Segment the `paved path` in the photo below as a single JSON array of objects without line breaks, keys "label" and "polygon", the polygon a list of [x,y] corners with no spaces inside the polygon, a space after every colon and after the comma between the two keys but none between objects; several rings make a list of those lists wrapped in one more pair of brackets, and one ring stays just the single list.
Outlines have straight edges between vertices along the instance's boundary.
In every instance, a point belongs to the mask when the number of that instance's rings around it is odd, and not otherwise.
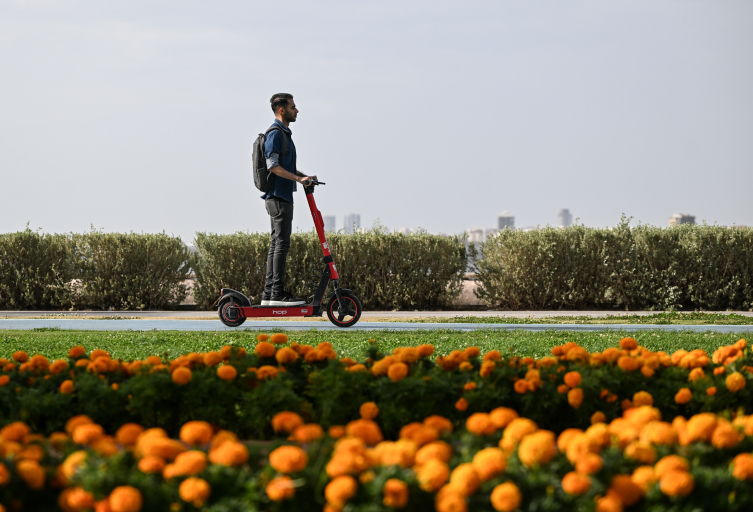
[{"label": "paved path", "polygon": [[[337,330],[341,329],[328,322],[297,321],[293,322],[265,321],[247,321],[239,328],[228,328],[218,320],[183,320],[179,319],[165,320],[126,320],[46,319],[0,319],[0,330],[16,329],[21,330],[40,328],[52,328],[99,331],[126,330],[142,331],[161,330],[206,331],[228,331],[240,329],[265,330],[279,329],[290,330]],[[612,330],[639,331],[647,330],[713,332],[727,333],[742,332],[753,332],[753,325],[652,325],[618,324],[585,325],[581,324],[527,324],[437,323],[374,322],[361,321],[349,330],[392,330],[405,331],[446,329],[462,331],[469,331],[481,329],[542,331],[549,330],[592,331]]]}]

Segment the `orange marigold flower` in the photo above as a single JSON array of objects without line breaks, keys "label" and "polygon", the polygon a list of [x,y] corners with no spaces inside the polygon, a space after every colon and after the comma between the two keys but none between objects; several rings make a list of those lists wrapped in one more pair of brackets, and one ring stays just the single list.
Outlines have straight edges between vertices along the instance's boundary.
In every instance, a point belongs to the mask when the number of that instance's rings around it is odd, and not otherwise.
[{"label": "orange marigold flower", "polygon": [[582,381],[582,377],[580,373],[576,371],[570,371],[565,374],[564,379],[564,383],[568,386],[572,388],[577,387]]},{"label": "orange marigold flower", "polygon": [[491,360],[483,361],[479,372],[482,377],[487,377],[492,374],[493,371],[496,366],[495,362]]},{"label": "orange marigold flower", "polygon": [[427,492],[435,492],[445,484],[449,478],[450,470],[445,461],[437,459],[429,459],[424,463],[414,468],[419,485],[421,489]]},{"label": "orange marigold flower", "polygon": [[71,453],[59,467],[59,471],[62,476],[65,484],[75,474],[78,469],[82,467],[87,456],[85,451],[82,450]]},{"label": "orange marigold flower", "polygon": [[591,485],[590,479],[587,475],[571,471],[564,476],[561,483],[563,491],[572,495],[579,495],[584,493],[590,489]]},{"label": "orange marigold flower", "polygon": [[433,345],[429,344],[423,344],[416,347],[419,355],[419,357],[428,357],[432,355],[433,355],[434,351],[435,350]]},{"label": "orange marigold flower", "polygon": [[635,407],[646,406],[652,406],[654,403],[653,396],[649,393],[645,391],[639,391],[634,394],[632,402]]},{"label": "orange marigold flower", "polygon": [[568,402],[571,406],[575,408],[579,408],[583,401],[583,392],[582,388],[573,388],[567,393]]},{"label": "orange marigold flower", "polygon": [[395,478],[391,478],[386,481],[383,487],[383,505],[394,508],[402,508],[406,506],[409,498],[409,493],[407,484],[401,480]]},{"label": "orange marigold flower", "polygon": [[592,415],[590,420],[591,424],[604,423],[605,423],[607,419],[606,415],[602,412],[601,411],[597,411]]},{"label": "orange marigold flower", "polygon": [[500,352],[496,350],[493,350],[486,353],[483,358],[483,361],[500,361],[502,360],[502,356]]},{"label": "orange marigold flower", "polygon": [[555,437],[552,432],[544,430],[540,430],[523,437],[519,444],[518,455],[522,463],[526,466],[530,468],[537,465],[549,463],[556,453]]},{"label": "orange marigold flower", "polygon": [[279,502],[293,497],[295,493],[295,485],[291,478],[287,476],[279,476],[272,479],[266,486],[266,492],[269,498],[273,501]]},{"label": "orange marigold flower", "polygon": [[75,346],[70,349],[68,355],[71,358],[77,358],[81,357],[85,355],[85,350],[83,346]]},{"label": "orange marigold flower", "polygon": [[270,341],[275,344],[286,344],[288,341],[288,337],[286,334],[282,333],[275,333],[270,336]]},{"label": "orange marigold flower", "polygon": [[273,344],[263,341],[256,345],[254,352],[259,358],[265,358],[274,357],[276,350]]},{"label": "orange marigold flower", "polygon": [[466,497],[472,495],[478,488],[481,482],[477,473],[472,464],[473,463],[461,463],[451,471],[450,478],[450,485]]},{"label": "orange marigold flower", "polygon": [[44,486],[46,477],[46,473],[43,467],[37,461],[28,459],[18,460],[15,470],[18,475],[26,484],[31,490],[41,490]]},{"label": "orange marigold flower", "polygon": [[143,433],[137,444],[139,450],[143,456],[147,456],[151,455],[160,457],[171,461],[180,453],[186,450],[185,446],[181,442],[171,439],[154,435],[145,437]]},{"label": "orange marigold flower", "polygon": [[74,384],[72,380],[68,379],[62,382],[59,388],[60,393],[65,394],[72,394],[74,390]]},{"label": "orange marigold flower", "polygon": [[249,457],[249,453],[247,448],[244,444],[234,440],[230,440],[221,444],[216,448],[212,449],[209,454],[209,459],[212,463],[231,467],[234,466],[239,466],[246,463]]},{"label": "orange marigold flower", "polygon": [[466,361],[462,362],[458,365],[459,370],[464,371],[469,371],[473,369],[473,365],[469,362]]},{"label": "orange marigold flower", "polygon": [[675,395],[674,399],[676,403],[682,405],[690,402],[692,397],[692,393],[689,388],[681,388]]},{"label": "orange marigold flower", "polygon": [[622,503],[619,498],[615,495],[611,494],[607,494],[606,496],[601,497],[596,500],[596,507],[595,512],[623,512],[623,507]]},{"label": "orange marigold flower", "polygon": [[379,413],[379,409],[377,405],[373,402],[364,402],[360,407],[359,411],[361,418],[369,420],[373,420]]},{"label": "orange marigold flower", "polygon": [[651,444],[640,441],[633,441],[625,448],[624,453],[626,457],[636,460],[644,464],[653,464],[656,459],[656,452]]},{"label": "orange marigold flower", "polygon": [[720,450],[733,448],[738,444],[743,436],[738,431],[730,422],[721,418],[718,420],[711,437],[711,444],[716,448]]},{"label": "orange marigold flower", "polygon": [[462,398],[460,398],[455,404],[455,408],[460,411],[466,411],[468,407],[468,403],[466,399]]},{"label": "orange marigold flower", "polygon": [[692,475],[688,471],[672,470],[663,474],[660,480],[660,488],[663,493],[669,496],[686,496],[691,493],[694,487],[694,480]]},{"label": "orange marigold flower", "polygon": [[4,386],[8,384],[10,380],[10,377],[7,375],[4,375],[0,376],[0,387]]},{"label": "orange marigold flower", "polygon": [[421,465],[426,463],[430,460],[440,460],[444,462],[448,462],[452,456],[453,450],[449,444],[443,441],[434,441],[423,446],[416,452],[415,459],[415,465]]},{"label": "orange marigold flower", "polygon": [[714,386],[711,386],[706,389],[706,394],[709,396],[713,396],[716,394],[717,390],[718,389]]},{"label": "orange marigold flower", "polygon": [[565,452],[569,443],[576,435],[583,434],[583,432],[581,429],[573,428],[567,428],[561,432],[557,439],[557,446],[560,451]]},{"label": "orange marigold flower", "polygon": [[275,358],[278,364],[288,364],[293,362],[298,359],[298,355],[296,351],[289,347],[283,347],[276,351]]},{"label": "orange marigold flower", "polygon": [[166,461],[160,457],[154,456],[148,456],[143,458],[139,461],[138,466],[139,470],[147,474],[162,472],[166,465]]},{"label": "orange marigold flower", "polygon": [[300,415],[296,413],[288,411],[284,411],[275,415],[272,419],[272,426],[275,432],[280,432],[291,433],[298,427],[304,424],[304,422]]},{"label": "orange marigold flower", "polygon": [[103,427],[96,424],[91,423],[89,424],[84,424],[77,426],[73,432],[72,439],[77,444],[89,444],[105,435]]},{"label": "orange marigold flower", "polygon": [[519,415],[514,409],[504,407],[500,407],[493,410],[489,413],[491,419],[497,429],[501,429],[506,427],[511,421],[519,417]]},{"label": "orange marigold flower", "polygon": [[207,444],[212,438],[214,431],[212,427],[208,422],[202,421],[189,421],[181,427],[179,435],[181,441],[191,446],[197,446]]},{"label": "orange marigold flower", "polygon": [[629,475],[616,475],[612,477],[610,486],[608,490],[608,494],[616,495],[625,506],[629,507],[635,504],[643,497],[644,493],[643,489],[634,482]]},{"label": "orange marigold flower", "polygon": [[24,422],[16,421],[5,426],[0,429],[0,438],[13,442],[20,442],[30,433],[30,429]]},{"label": "orange marigold flower", "polygon": [[744,480],[753,481],[753,455],[749,453],[740,453],[733,460],[733,466],[732,473],[733,477],[739,480]]},{"label": "orange marigold flower", "polygon": [[192,377],[192,371],[187,367],[179,367],[174,370],[171,377],[173,382],[178,385],[184,385],[191,381]]},{"label": "orange marigold flower", "polygon": [[189,475],[187,476],[195,475],[202,472],[207,467],[207,456],[203,451],[195,450],[191,450],[179,454],[175,459],[174,464],[174,475],[178,476]]},{"label": "orange marigold flower", "polygon": [[722,366],[719,366],[713,370],[714,375],[720,375],[725,373],[726,371],[726,367]]},{"label": "orange marigold flower", "polygon": [[68,489],[68,493],[65,496],[65,501],[68,507],[73,510],[82,510],[93,509],[95,505],[94,495],[86,491],[81,487],[75,487]]},{"label": "orange marigold flower", "polygon": [[118,486],[111,493],[108,500],[110,506],[111,512],[139,512],[143,505],[143,498],[141,493],[138,489],[131,486]]},{"label": "orange marigold flower", "polygon": [[223,356],[218,352],[214,351],[210,351],[203,355],[203,363],[207,366],[211,367],[216,365],[223,361]]},{"label": "orange marigold flower", "polygon": [[688,379],[689,382],[695,382],[705,377],[705,374],[702,368],[696,367],[698,368],[694,368],[689,372]]},{"label": "orange marigold flower", "polygon": [[344,436],[345,434],[345,429],[344,427],[339,425],[334,425],[336,426],[331,426],[328,430],[328,435],[334,439],[338,439]]},{"label": "orange marigold flower", "polygon": [[601,456],[595,453],[587,452],[580,456],[575,463],[576,472],[586,475],[596,473],[601,470],[603,463]]},{"label": "orange marigold flower", "polygon": [[402,439],[408,439],[414,442],[418,446],[422,446],[438,439],[440,434],[439,430],[427,424],[416,422],[414,422],[402,427],[398,436]]},{"label": "orange marigold flower", "polygon": [[480,450],[475,454],[471,463],[475,471],[481,482],[485,482],[504,472],[507,466],[505,454],[501,449],[493,447],[489,447]]},{"label": "orange marigold flower", "polygon": [[745,377],[741,373],[737,372],[733,372],[726,377],[725,381],[725,385],[727,389],[731,392],[735,393],[741,390],[745,387],[746,383]]},{"label": "orange marigold flower", "polygon": [[621,349],[626,350],[634,350],[638,348],[638,344],[636,340],[632,338],[628,337],[624,338],[622,338],[619,343]]},{"label": "orange marigold flower", "polygon": [[195,507],[200,508],[208,499],[211,493],[211,488],[209,484],[206,480],[196,477],[189,477],[180,484],[179,489],[179,494],[181,499],[186,502],[192,503]]},{"label": "orange marigold flower", "polygon": [[528,381],[524,379],[520,379],[514,382],[514,391],[520,394],[524,394],[529,390],[530,386]]},{"label": "orange marigold flower", "polygon": [[562,384],[557,387],[557,392],[561,394],[564,394],[568,392],[570,388],[569,387],[567,384]]},{"label": "orange marigold flower", "polygon": [[408,366],[405,363],[397,362],[389,366],[388,371],[388,377],[394,382],[401,380],[407,375],[409,370]]},{"label": "orange marigold flower", "polygon": [[657,478],[653,466],[645,465],[639,467],[634,470],[631,479],[642,489],[644,493],[648,491],[651,486],[657,481]]},{"label": "orange marigold flower", "polygon": [[463,352],[466,358],[474,358],[479,356],[480,355],[480,351],[479,347],[473,346],[471,346],[466,348]]},{"label": "orange marigold flower", "polygon": [[463,388],[466,391],[471,391],[476,389],[477,388],[477,384],[474,382],[469,382],[465,384]]},{"label": "orange marigold flower", "polygon": [[380,427],[374,421],[361,419],[348,423],[345,428],[346,432],[349,436],[357,437],[364,440],[365,443],[369,445],[376,445],[384,439]]},{"label": "orange marigold flower", "polygon": [[695,415],[689,419],[686,425],[687,429],[688,443],[696,441],[709,441],[713,433],[717,423],[717,417],[712,413],[701,413]]},{"label": "orange marigold flower", "polygon": [[269,335],[265,334],[262,333],[262,334],[257,335],[256,339],[260,342],[265,342],[269,340]]},{"label": "orange marigold flower", "polygon": [[654,467],[655,474],[657,478],[661,478],[666,473],[673,471],[689,471],[690,466],[686,459],[677,455],[668,455],[659,460]]},{"label": "orange marigold flower", "polygon": [[630,372],[634,371],[638,369],[642,366],[641,362],[639,359],[628,356],[620,356],[617,362],[618,367],[625,371]]},{"label": "orange marigold flower", "polygon": [[426,418],[423,423],[428,426],[432,427],[437,430],[440,434],[446,432],[451,433],[453,430],[453,426],[451,421],[439,415],[433,415]]},{"label": "orange marigold flower", "polygon": [[297,427],[293,432],[293,438],[300,443],[308,443],[320,439],[325,436],[323,429],[319,424],[311,423],[312,424],[307,424]]},{"label": "orange marigold flower", "polygon": [[226,381],[230,381],[234,380],[237,376],[237,371],[235,367],[231,365],[226,364],[219,367],[216,372],[219,378]]},{"label": "orange marigold flower", "polygon": [[522,494],[517,486],[512,482],[509,481],[496,486],[493,490],[490,497],[493,508],[499,512],[512,512],[518,509],[522,501]]},{"label": "orange marigold flower", "polygon": [[308,457],[305,451],[296,446],[281,446],[270,453],[269,458],[269,463],[274,469],[280,473],[293,473],[304,470],[308,463]]},{"label": "orange marigold flower", "polygon": [[666,422],[658,421],[650,421],[641,429],[640,436],[640,440],[645,443],[650,443],[656,445],[671,445],[677,443],[677,433],[672,425]]},{"label": "orange marigold flower", "polygon": [[23,363],[28,362],[29,358],[28,354],[24,351],[17,351],[12,354],[12,359],[17,362],[19,363]]},{"label": "orange marigold flower", "polygon": [[508,440],[509,444],[515,445],[527,435],[539,430],[537,424],[531,420],[526,418],[515,418],[508,424],[503,433],[503,437],[500,443],[500,447],[505,448],[502,443],[503,441]]},{"label": "orange marigold flower", "polygon": [[491,419],[490,415],[485,413],[473,413],[466,421],[466,429],[471,433],[478,436],[489,435],[496,431],[496,427]]},{"label": "orange marigold flower", "polygon": [[351,475],[341,475],[329,482],[325,488],[325,498],[329,504],[330,504],[341,509],[349,499],[354,496],[357,490],[357,482]]}]

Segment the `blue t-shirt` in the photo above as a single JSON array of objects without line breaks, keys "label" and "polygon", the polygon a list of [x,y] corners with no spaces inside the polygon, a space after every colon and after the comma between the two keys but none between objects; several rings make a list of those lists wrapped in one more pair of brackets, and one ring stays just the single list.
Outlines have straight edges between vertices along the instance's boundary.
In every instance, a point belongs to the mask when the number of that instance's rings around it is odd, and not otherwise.
[{"label": "blue t-shirt", "polygon": [[[278,155],[278,163],[285,170],[295,174],[296,170],[296,149],[291,137],[292,133],[290,129],[284,126],[281,121],[276,119],[272,126],[280,128],[280,130],[274,130],[269,132],[266,137],[264,149],[266,158],[268,163],[273,152]],[[269,192],[265,193],[262,197],[264,199],[274,196],[293,204],[293,192],[297,190],[296,182],[276,175],[274,181],[273,185]],[[282,153],[284,135],[279,131],[282,130],[287,134],[287,150],[285,154]]]}]

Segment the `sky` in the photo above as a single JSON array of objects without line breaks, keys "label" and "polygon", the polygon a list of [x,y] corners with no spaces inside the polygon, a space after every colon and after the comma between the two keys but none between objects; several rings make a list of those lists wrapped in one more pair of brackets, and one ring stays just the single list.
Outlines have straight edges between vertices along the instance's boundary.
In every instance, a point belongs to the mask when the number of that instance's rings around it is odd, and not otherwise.
[{"label": "sky", "polygon": [[[253,139],[274,121],[268,101],[274,92],[291,92],[301,113],[292,127],[299,169],[327,183],[314,194],[323,215],[336,215],[339,229],[346,213],[360,213],[362,227],[378,222],[390,229],[423,228],[432,233],[458,233],[475,226],[494,227],[501,211],[513,213],[517,227],[556,224],[558,211],[565,207],[585,226],[602,227],[617,225],[623,213],[640,223],[664,226],[672,213],[689,213],[707,223],[753,225],[753,7],[751,0],[600,0],[390,1],[290,0],[285,2],[166,0],[1,0],[0,5],[0,233],[39,228],[45,232],[167,232],[191,243],[196,231],[219,233],[268,231],[270,222],[250,173],[250,150]],[[296,196],[294,229],[309,230],[314,226],[301,189]]]}]

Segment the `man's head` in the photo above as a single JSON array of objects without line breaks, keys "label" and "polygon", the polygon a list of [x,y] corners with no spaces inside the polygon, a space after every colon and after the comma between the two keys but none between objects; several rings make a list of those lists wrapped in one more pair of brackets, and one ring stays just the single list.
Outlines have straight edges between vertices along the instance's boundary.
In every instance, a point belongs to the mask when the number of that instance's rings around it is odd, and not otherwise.
[{"label": "man's head", "polygon": [[292,95],[287,93],[279,93],[272,96],[271,101],[271,106],[276,118],[285,123],[295,122],[297,117],[298,111],[294,102]]}]

